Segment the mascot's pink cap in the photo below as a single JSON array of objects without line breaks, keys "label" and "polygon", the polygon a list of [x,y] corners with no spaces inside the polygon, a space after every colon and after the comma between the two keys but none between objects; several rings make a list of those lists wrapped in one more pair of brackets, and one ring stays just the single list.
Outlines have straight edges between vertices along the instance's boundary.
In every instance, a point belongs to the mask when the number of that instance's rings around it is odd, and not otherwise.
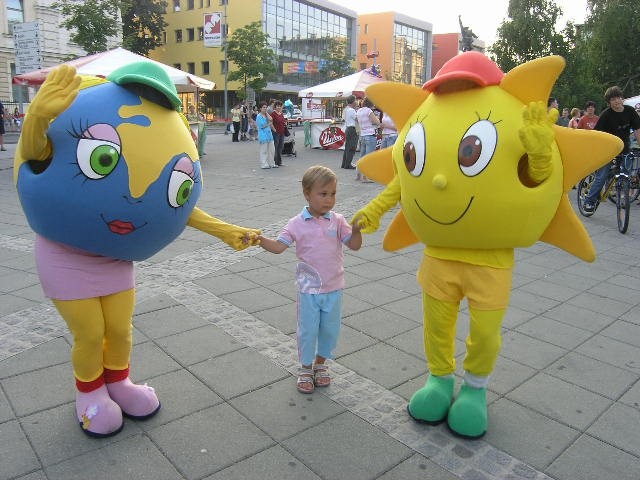
[{"label": "mascot's pink cap", "polygon": [[473,83],[480,87],[484,87],[494,85],[498,85],[504,76],[504,74],[496,64],[487,57],[479,52],[471,51],[460,54],[446,62],[436,74],[434,78],[424,83],[422,88],[431,92],[436,92],[439,87],[444,84],[456,80],[465,80]]}]

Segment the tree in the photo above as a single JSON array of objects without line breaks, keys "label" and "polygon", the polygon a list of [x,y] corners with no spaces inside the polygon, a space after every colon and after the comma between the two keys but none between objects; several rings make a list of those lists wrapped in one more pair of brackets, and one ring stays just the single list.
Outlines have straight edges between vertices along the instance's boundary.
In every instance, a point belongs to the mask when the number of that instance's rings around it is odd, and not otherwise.
[{"label": "tree", "polygon": [[276,71],[277,56],[269,46],[268,41],[269,35],[263,32],[261,22],[255,22],[236,30],[231,36],[223,47],[228,60],[232,62],[235,68],[228,73],[228,80],[241,82],[243,86],[239,96],[246,99],[248,86],[257,92],[262,91],[266,86],[269,79]]},{"label": "tree", "polygon": [[167,7],[167,2],[163,0],[121,0],[122,23],[123,33],[123,47],[133,52],[147,57],[149,52],[162,44],[162,35],[167,24],[164,19],[164,15]]},{"label": "tree", "polygon": [[90,1],[80,0],[61,0],[52,4],[53,8],[60,9],[64,20],[60,25],[71,32],[71,40],[80,46],[90,55],[107,50],[108,39],[119,34],[119,3],[112,0],[94,0]]},{"label": "tree", "polygon": [[346,42],[346,38],[329,37],[327,44],[320,61],[321,66],[319,70],[328,80],[339,78],[352,74],[354,71],[352,64],[354,57],[348,54],[348,46]]},{"label": "tree", "polygon": [[488,50],[502,70],[506,72],[518,65],[543,56],[566,53],[568,48],[564,37],[555,31],[555,25],[563,11],[556,5],[555,0],[509,0],[508,19],[502,22],[498,29],[498,37],[496,41]]},{"label": "tree", "polygon": [[585,24],[585,44],[584,49],[585,55],[582,59],[585,63],[587,74],[593,78],[601,87],[600,98],[607,87],[614,85],[620,86],[626,95],[630,96],[640,93],[640,24],[638,20],[640,16],[640,2],[636,0],[589,0],[588,4],[591,12]]}]

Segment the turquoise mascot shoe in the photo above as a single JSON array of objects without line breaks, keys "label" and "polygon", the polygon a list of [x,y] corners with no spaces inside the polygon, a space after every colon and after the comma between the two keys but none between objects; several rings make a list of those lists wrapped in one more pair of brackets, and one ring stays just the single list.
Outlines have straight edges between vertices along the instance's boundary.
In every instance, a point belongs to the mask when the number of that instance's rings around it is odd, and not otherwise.
[{"label": "turquoise mascot shoe", "polygon": [[425,423],[435,425],[441,423],[446,417],[452,400],[455,380],[453,376],[442,377],[430,375],[424,387],[414,393],[407,408],[409,414],[414,420]]},{"label": "turquoise mascot shoe", "polygon": [[488,420],[487,419],[486,388],[477,389],[463,384],[454,402],[449,411],[447,420],[448,425],[452,432],[462,437],[472,439],[476,439],[482,437],[486,433]]}]

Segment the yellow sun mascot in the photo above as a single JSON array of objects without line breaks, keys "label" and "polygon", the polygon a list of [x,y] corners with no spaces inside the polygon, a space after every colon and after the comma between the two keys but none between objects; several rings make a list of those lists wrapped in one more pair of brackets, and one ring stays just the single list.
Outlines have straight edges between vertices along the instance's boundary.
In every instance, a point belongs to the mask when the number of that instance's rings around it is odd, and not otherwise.
[{"label": "yellow sun mascot", "polygon": [[[504,74],[495,63],[479,52],[466,52],[450,60],[423,88],[383,81],[367,88],[367,96],[402,128],[395,146],[366,155],[357,165],[364,174],[387,187],[353,217],[366,233],[376,231],[383,214],[400,202],[401,209],[386,232],[383,247],[391,252],[420,241],[426,245],[417,277],[423,291],[424,345],[430,374],[425,386],[412,395],[407,412],[417,421],[435,425],[446,420],[451,432],[467,438],[479,438],[487,431],[486,389],[501,346],[501,323],[509,302],[515,248],[529,246],[539,240],[553,244],[586,261],[594,261],[595,251],[587,232],[569,203],[568,192],[579,179],[609,161],[622,148],[618,138],[600,132],[556,127],[557,109],[547,113],[546,100],[565,63],[561,57],[551,56],[527,62]],[[454,400],[456,317],[462,298],[467,298],[471,318],[464,362],[464,380]]]}]

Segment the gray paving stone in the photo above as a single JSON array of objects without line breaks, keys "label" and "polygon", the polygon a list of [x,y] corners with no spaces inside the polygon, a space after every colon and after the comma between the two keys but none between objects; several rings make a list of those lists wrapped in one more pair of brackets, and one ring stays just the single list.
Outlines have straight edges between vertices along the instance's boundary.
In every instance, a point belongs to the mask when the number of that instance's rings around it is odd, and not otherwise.
[{"label": "gray paving stone", "polygon": [[521,309],[512,305],[510,305],[507,310],[503,319],[503,328],[514,329],[532,318],[536,317],[536,314]]},{"label": "gray paving stone", "polygon": [[545,280],[552,282],[558,285],[567,286],[575,289],[586,290],[600,283],[600,280],[571,273],[564,270],[556,271],[549,272],[544,276]]},{"label": "gray paving stone", "polygon": [[17,478],[16,480],[47,480],[45,475],[43,471],[42,470],[38,470],[38,471]]},{"label": "gray paving stone", "polygon": [[375,306],[385,305],[410,296],[409,294],[388,286],[381,284],[377,282],[373,282],[352,287],[348,289],[349,295],[357,298],[366,302],[370,305]]},{"label": "gray paving stone", "polygon": [[416,376],[420,375],[424,370],[424,362],[417,359],[388,345],[380,344],[376,344],[372,346],[341,358],[340,363],[362,375],[387,388],[393,388]]},{"label": "gray paving stone", "polygon": [[153,342],[149,341],[134,345],[131,355],[130,366],[130,377],[135,382],[142,382],[152,377],[180,369],[181,365],[168,356],[156,345]]},{"label": "gray paving stone", "polygon": [[611,404],[611,400],[541,372],[506,395],[508,398],[537,411],[557,421],[561,421],[578,430],[584,430],[596,420]]},{"label": "gray paving stone", "polygon": [[255,269],[250,271],[240,272],[238,275],[249,282],[264,286],[269,288],[276,284],[283,282],[289,282],[293,287],[295,271],[292,265],[288,265],[284,268],[276,265],[270,265],[265,267]]},{"label": "gray paving stone", "polygon": [[541,314],[557,306],[560,302],[552,299],[543,297],[519,289],[512,291],[510,303],[518,308],[537,314]]},{"label": "gray paving stone", "polygon": [[537,369],[541,369],[552,363],[565,354],[566,350],[535,338],[524,335],[514,331],[510,331],[503,334],[503,340],[500,354],[508,358]]},{"label": "gray paving stone", "polygon": [[140,435],[135,436],[110,444],[100,450],[99,455],[89,454],[81,455],[61,463],[48,467],[46,471],[49,480],[84,480],[89,478],[98,480],[128,479],[133,478],[141,480],[174,480],[178,478],[182,478],[180,474],[157,447],[147,437]]},{"label": "gray paving stone", "polygon": [[640,411],[625,405],[615,404],[610,408],[590,426],[587,432],[595,437],[619,448],[640,458],[640,430],[638,427],[640,424]]},{"label": "gray paving stone", "polygon": [[224,398],[230,398],[264,386],[287,377],[289,373],[267,361],[261,355],[250,348],[245,348],[190,366],[189,370],[207,385]]},{"label": "gray paving stone", "polygon": [[173,335],[161,338],[156,341],[158,345],[176,361],[182,365],[191,365],[244,347],[242,344],[219,328],[213,325],[205,325]]},{"label": "gray paving stone", "polygon": [[548,367],[544,371],[549,374],[613,400],[617,399],[638,380],[639,375],[631,372],[574,352],[570,352]]},{"label": "gray paving stone", "polygon": [[607,337],[638,347],[640,347],[640,325],[638,325],[620,320],[613,323],[603,330],[601,334]]},{"label": "gray paving stone", "polygon": [[[320,423],[344,411],[343,407],[323,395],[323,389],[318,389],[313,394],[305,395],[297,392],[295,385],[295,377],[290,377],[233,399],[230,403],[268,435],[278,441],[283,440]],[[267,413],[264,408],[265,404],[270,406]]]},{"label": "gray paving stone", "polygon": [[371,337],[382,340],[389,338],[415,328],[417,323],[407,318],[382,309],[371,309],[366,311],[362,312],[343,318],[343,324],[347,325]]},{"label": "gray paving stone", "polygon": [[245,480],[253,478],[259,475],[260,480],[320,480],[320,477],[307,468],[306,466],[277,444],[276,446],[270,448],[237,463],[219,472],[205,478],[204,480]]},{"label": "gray paving stone", "polygon": [[71,351],[71,347],[62,336],[41,344],[38,349],[32,349],[15,355],[5,359],[0,363],[0,379],[61,363],[66,363],[70,361]]},{"label": "gray paving stone", "polygon": [[640,373],[640,348],[617,341],[601,335],[599,335],[590,339],[578,347],[576,351],[585,355],[631,371],[637,374]]},{"label": "gray paving stone", "polygon": [[591,292],[584,292],[568,300],[568,303],[586,308],[596,312],[615,317],[617,317],[629,311],[633,305],[629,303],[624,302],[599,294],[595,294]]},{"label": "gray paving stone", "polygon": [[134,317],[134,326],[150,338],[155,339],[178,333],[188,329],[206,325],[208,322],[195,315],[183,306],[177,306],[143,313]]},{"label": "gray paving stone", "polygon": [[579,432],[521,405],[503,398],[491,404],[488,409],[489,425],[487,433],[484,440],[530,465],[536,468],[543,470],[568,447],[578,438]]},{"label": "gray paving stone", "polygon": [[9,293],[28,287],[39,285],[39,279],[37,274],[18,270],[0,268],[0,292]]},{"label": "gray paving stone", "polygon": [[236,274],[227,274],[223,275],[217,274],[213,274],[195,280],[195,283],[204,288],[217,295],[222,295],[227,293],[231,293],[254,289],[259,283],[240,276]]},{"label": "gray paving stone", "polygon": [[25,373],[21,375],[3,379],[0,383],[5,392],[10,403],[18,416],[22,416],[54,406],[60,405],[75,399],[74,393],[75,387],[73,374],[70,364],[61,364]]},{"label": "gray paving stone", "polygon": [[136,423],[140,428],[147,431],[160,425],[165,424],[192,413],[222,403],[223,399],[186,370],[179,370],[155,377],[149,380],[149,384],[153,386],[161,404],[161,409],[157,414],[149,419]]},{"label": "gray paving stone", "polygon": [[418,326],[397,335],[386,340],[386,343],[392,345],[409,354],[421,360],[425,360],[425,353],[423,329],[423,326]]},{"label": "gray paving stone", "polygon": [[283,442],[283,445],[313,471],[322,473],[327,480],[341,480],[345,479],[356,480],[371,479],[387,471],[409,457],[412,453],[410,449],[395,440],[381,437],[376,428],[347,412],[330,419]]},{"label": "gray paving stone", "polygon": [[252,313],[271,308],[284,305],[290,303],[290,299],[280,295],[265,287],[258,287],[253,289],[225,294],[220,295],[220,297],[247,312]]},{"label": "gray paving stone", "polygon": [[458,476],[444,469],[432,461],[422,455],[416,454],[393,468],[378,478],[378,480],[422,480],[426,479],[433,480],[458,480]]},{"label": "gray paving stone", "polygon": [[361,350],[374,344],[376,340],[367,335],[356,330],[346,325],[341,326],[339,341],[334,353],[335,358],[339,358],[357,351]]},{"label": "gray paving stone", "polygon": [[274,441],[227,404],[222,404],[192,414],[151,430],[148,433],[153,442],[161,449],[172,464],[188,479],[196,479],[212,474],[264,449],[274,445]]},{"label": "gray paving stone", "polygon": [[422,325],[423,321],[422,295],[417,295],[415,296],[410,296],[397,301],[387,303],[380,308],[405,317],[412,321],[416,322],[416,324]]},{"label": "gray paving stone", "polygon": [[92,439],[82,432],[76,417],[75,408],[75,402],[72,402],[35,413],[31,415],[21,418],[21,424],[28,437],[31,444],[42,464],[46,467],[74,457],[98,450],[111,443],[121,441],[130,436],[141,433],[137,423],[129,420],[125,420],[123,430],[116,436],[103,439]]},{"label": "gray paving stone", "polygon": [[521,325],[516,328],[515,330],[526,335],[536,338],[565,349],[572,349],[582,343],[593,335],[593,333],[549,318],[542,316],[537,316]]},{"label": "gray paving stone", "polygon": [[635,382],[634,386],[627,391],[619,400],[627,405],[640,410],[640,380]]},{"label": "gray paving stone", "polygon": [[5,315],[23,310],[32,306],[37,305],[35,301],[19,296],[7,294],[3,294],[2,297],[2,302],[0,302],[0,315]]},{"label": "gray paving stone", "polygon": [[17,421],[9,421],[0,424],[0,450],[2,454],[0,458],[0,479],[5,480],[11,479],[28,473],[41,468],[41,466],[35,453],[29,444]]},{"label": "gray paving stone", "polygon": [[544,313],[544,317],[548,317],[567,324],[593,332],[599,332],[605,327],[613,322],[616,319],[610,315],[604,314],[590,310],[581,306],[564,303]]},{"label": "gray paving stone", "polygon": [[162,295],[157,295],[142,301],[138,302],[135,307],[134,317],[140,315],[171,307],[175,307],[179,305],[177,301],[169,296],[165,294],[160,294]]},{"label": "gray paving stone", "polygon": [[535,374],[537,370],[528,366],[500,355],[497,360],[495,368],[490,377],[489,389],[504,395],[525,382]]},{"label": "gray paving stone", "polygon": [[583,435],[557,458],[548,469],[548,473],[559,480],[600,480],[605,479],[628,480],[637,480],[640,469],[640,463],[639,459],[606,443],[593,438],[587,435]]},{"label": "gray paving stone", "polygon": [[297,328],[297,306],[295,302],[289,302],[291,303],[253,313],[255,317],[272,326],[283,333],[288,335],[294,333]]},{"label": "gray paving stone", "polygon": [[545,280],[535,280],[518,288],[520,290],[557,301],[563,302],[578,295],[582,290],[577,289],[566,285],[560,285],[556,283]]}]

